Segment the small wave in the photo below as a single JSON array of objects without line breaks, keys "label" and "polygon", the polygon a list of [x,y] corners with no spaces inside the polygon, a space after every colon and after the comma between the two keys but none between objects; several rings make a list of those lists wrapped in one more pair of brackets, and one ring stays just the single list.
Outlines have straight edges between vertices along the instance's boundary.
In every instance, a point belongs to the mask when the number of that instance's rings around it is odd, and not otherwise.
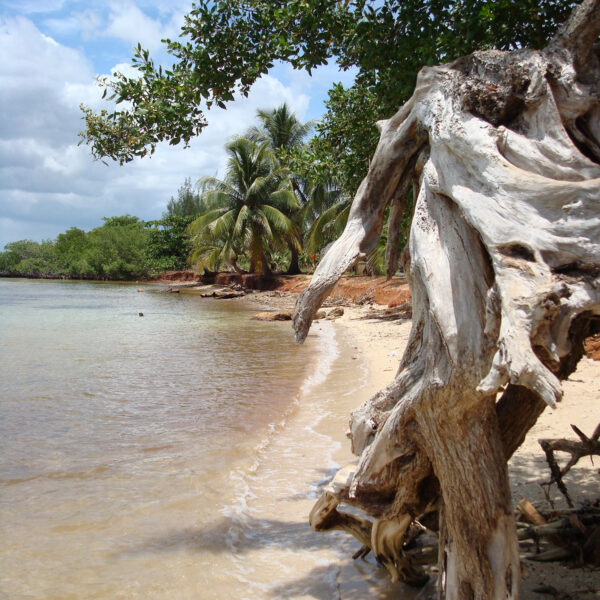
[{"label": "small wave", "polygon": [[322,325],[322,333],[325,335],[319,336],[319,342],[321,342],[319,356],[317,357],[315,370],[307,376],[301,388],[301,395],[306,395],[316,386],[324,382],[331,371],[334,361],[339,355],[339,347],[336,338],[333,324],[325,321]]},{"label": "small wave", "polygon": [[[235,553],[246,525],[252,516],[249,504],[257,496],[252,490],[252,485],[265,459],[275,440],[286,428],[290,419],[297,411],[299,406],[306,400],[317,386],[325,382],[332,369],[334,362],[340,353],[333,325],[329,323],[323,323],[318,336],[318,353],[315,357],[312,370],[305,378],[294,400],[277,420],[268,424],[266,433],[254,447],[251,452],[251,461],[231,471],[229,477],[233,489],[238,491],[230,504],[224,506],[219,512],[232,522],[228,532],[227,544],[231,552]],[[326,410],[315,404],[315,421],[305,429],[318,438],[325,438],[312,428],[327,415]],[[336,466],[331,459],[333,452],[339,445],[327,438],[325,446],[330,445],[329,457],[325,457],[329,468]],[[292,456],[288,451],[282,454],[288,459]],[[315,493],[311,488],[309,495]]]}]

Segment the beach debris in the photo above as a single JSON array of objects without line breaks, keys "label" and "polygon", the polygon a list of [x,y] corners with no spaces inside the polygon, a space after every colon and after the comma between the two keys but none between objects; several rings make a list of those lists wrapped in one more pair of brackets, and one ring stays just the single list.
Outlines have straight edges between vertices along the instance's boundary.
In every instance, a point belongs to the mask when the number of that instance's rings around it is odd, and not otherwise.
[{"label": "beach debris", "polygon": [[200,297],[205,298],[225,299],[229,299],[241,297],[246,295],[244,290],[232,290],[228,288],[225,288],[221,290],[217,290],[210,292],[205,292],[200,294]]},{"label": "beach debris", "polygon": [[529,500],[525,498],[522,498],[517,505],[517,510],[531,523],[535,525],[542,525],[546,524],[546,520],[544,518],[537,510]]},{"label": "beach debris", "polygon": [[[573,503],[570,497],[566,486],[562,478],[580,459],[586,456],[600,456],[600,425],[599,423],[589,439],[577,426],[571,424],[571,428],[579,436],[579,441],[563,439],[540,439],[538,441],[544,452],[551,472],[551,476],[550,480],[542,484],[549,487],[555,482],[558,488],[564,496],[567,502],[572,509]],[[555,452],[562,452],[570,455],[570,459],[561,470],[558,465],[555,456]]]},{"label": "beach debris", "polygon": [[527,499],[522,499],[517,506],[521,519],[526,520],[517,523],[517,533],[522,552],[528,560],[541,562],[570,561],[576,565],[588,564],[600,567],[600,497],[593,503],[583,501],[578,509],[571,508],[560,511],[553,510],[544,516]]},{"label": "beach debris", "polygon": [[267,321],[287,321],[291,320],[292,316],[291,311],[285,310],[279,311],[271,311],[261,312],[257,313],[251,317],[252,320]]},{"label": "beach debris", "polygon": [[141,312],[139,312],[138,315],[139,317],[143,317],[145,315]]},{"label": "beach debris", "polygon": [[412,318],[412,305],[409,303],[403,303],[390,308],[390,307],[383,309],[373,309],[367,314],[361,317],[359,317],[363,320],[395,321],[398,320],[407,320]]},{"label": "beach debris", "polygon": [[[292,319],[292,312],[289,310],[278,310],[276,311],[269,311],[261,312],[257,313],[251,317],[252,320],[269,321],[287,321]],[[319,313],[315,316],[315,320],[321,319],[325,318],[326,314],[325,311],[319,311]]]}]

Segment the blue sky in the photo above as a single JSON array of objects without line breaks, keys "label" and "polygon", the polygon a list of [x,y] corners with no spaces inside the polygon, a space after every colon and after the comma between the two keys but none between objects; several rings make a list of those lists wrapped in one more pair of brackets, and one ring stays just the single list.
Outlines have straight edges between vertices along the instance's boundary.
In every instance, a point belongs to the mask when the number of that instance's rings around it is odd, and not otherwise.
[{"label": "blue sky", "polygon": [[102,217],[130,213],[145,219],[158,219],[187,176],[194,181],[204,175],[222,175],[226,158],[223,147],[227,140],[252,125],[257,108],[271,108],[286,101],[302,121],[322,116],[327,90],[334,81],[351,82],[352,74],[339,72],[335,64],[320,68],[310,77],[306,73],[294,71],[286,65],[279,65],[255,84],[248,98],[241,98],[229,104],[227,110],[215,109],[208,114],[209,125],[187,150],[161,145],[153,157],[136,160],[122,167],[94,162],[86,146],[78,146],[78,133],[83,127],[79,105],[83,103],[97,109],[102,108],[101,91],[94,82],[97,76],[128,68],[133,46],[140,42],[159,61],[166,58],[159,39],[177,36],[185,14],[191,7],[191,1],[166,0],[104,0],[88,2],[79,0],[3,0],[0,9],[0,221],[0,251],[8,242],[20,239],[38,240],[52,238],[73,225],[87,230],[102,224]]}]

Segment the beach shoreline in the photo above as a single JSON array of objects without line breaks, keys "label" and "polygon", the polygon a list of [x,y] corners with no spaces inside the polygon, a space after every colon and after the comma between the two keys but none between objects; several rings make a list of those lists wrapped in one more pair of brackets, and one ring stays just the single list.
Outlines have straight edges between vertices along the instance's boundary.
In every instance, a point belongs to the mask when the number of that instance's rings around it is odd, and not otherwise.
[{"label": "beach shoreline", "polygon": [[[569,506],[555,484],[547,498],[540,484],[550,478],[550,472],[538,439],[576,438],[570,424],[576,425],[589,437],[600,420],[600,362],[584,356],[573,374],[563,382],[564,398],[555,410],[546,409],[528,434],[524,442],[509,462],[509,476],[514,507],[523,498],[528,499],[542,512],[565,509]],[[363,307],[350,307],[338,322],[352,337],[357,352],[366,358],[369,371],[369,386],[373,395],[393,380],[410,331],[411,321],[394,321],[388,322],[368,318],[373,311]],[[600,598],[600,569],[587,566],[574,568],[559,562],[535,562],[527,560],[524,564],[521,597],[525,599],[540,598],[533,590],[548,586],[580,600]],[[576,507],[586,501],[592,502],[600,498],[600,477],[598,466],[585,457],[565,477],[565,482]]]},{"label": "beach shoreline", "polygon": [[[550,478],[550,472],[538,439],[576,438],[570,424],[576,425],[589,436],[600,421],[600,362],[584,356],[573,374],[563,382],[564,398],[555,410],[547,408],[527,436],[524,442],[509,462],[509,475],[514,507],[523,498],[529,499],[541,512],[550,512],[567,508],[566,501],[555,485],[546,494],[540,484]],[[347,360],[363,361],[366,366],[366,381],[362,381],[361,402],[368,399],[393,381],[410,333],[411,319],[385,320],[382,316],[383,306],[372,303],[361,306],[345,302],[343,315],[333,320],[335,331],[346,339]],[[538,598],[534,590],[548,586],[582,600],[598,598],[600,594],[600,569],[586,566],[576,568],[557,562],[544,563],[527,560],[523,564],[522,598]],[[565,482],[576,505],[588,501],[592,502],[600,498],[599,475],[598,468],[588,458],[580,461],[565,478]],[[253,296],[252,301],[262,308],[279,309],[292,309],[297,295],[262,292]],[[335,456],[342,461],[349,458],[349,441]],[[348,398],[344,409],[348,417],[359,404]],[[332,437],[339,436],[340,432],[330,431]],[[314,321],[313,327],[318,326],[319,321]]]},{"label": "beach shoreline", "polygon": [[[91,598],[164,598],[176,590],[177,598],[255,598],[412,600],[431,597],[433,580],[424,591],[392,582],[373,556],[352,560],[361,543],[343,532],[317,533],[310,528],[307,518],[317,498],[338,469],[355,460],[346,435],[350,413],[393,380],[411,330],[410,307],[375,303],[376,282],[349,277],[355,299],[339,295],[325,302],[325,319],[315,320],[304,345],[296,347],[291,322],[255,322],[255,311],[292,311],[298,292],[280,290],[244,292],[229,300],[198,297],[223,286],[173,285],[99,286],[27,282],[25,298],[33,298],[26,327],[16,328],[11,354],[21,358],[6,372],[32,372],[31,363],[43,359],[59,361],[39,392],[19,388],[13,418],[3,419],[19,434],[5,439],[22,440],[8,464],[5,493],[11,495],[4,514],[11,526],[3,560],[11,556],[11,577],[2,579],[11,598],[50,597],[48,589]],[[545,498],[538,483],[550,476],[537,437],[574,437],[569,425],[575,423],[588,435],[599,420],[600,363],[585,359],[565,384],[565,399],[556,411],[545,413],[509,466],[515,504],[524,496],[543,509]],[[599,598],[588,590],[600,590],[600,571],[551,563],[534,565],[527,560],[523,598],[538,598],[533,589],[547,584],[577,600]],[[564,479],[576,503],[598,495],[597,469],[586,458]],[[212,362],[203,349],[221,347],[215,367],[222,379],[212,380],[207,370]],[[27,342],[19,355],[17,342],[28,330],[38,353],[31,357]],[[7,306],[19,306],[21,297],[5,286]],[[23,435],[36,424],[53,435]],[[32,415],[26,430],[21,427],[23,414]],[[76,350],[75,360],[63,360],[70,348]],[[552,497],[564,508],[564,502],[555,488]],[[244,352],[228,355],[241,342]],[[254,365],[244,381],[245,365]],[[44,500],[51,492],[53,504]]]}]

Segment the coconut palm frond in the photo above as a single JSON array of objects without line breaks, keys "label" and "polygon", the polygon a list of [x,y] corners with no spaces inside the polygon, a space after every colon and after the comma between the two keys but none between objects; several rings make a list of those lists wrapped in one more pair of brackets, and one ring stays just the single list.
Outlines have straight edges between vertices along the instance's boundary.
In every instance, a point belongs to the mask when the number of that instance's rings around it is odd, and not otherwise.
[{"label": "coconut palm frond", "polygon": [[346,223],[351,205],[349,201],[344,200],[335,204],[323,212],[314,222],[308,233],[306,244],[308,252],[315,252],[319,248],[331,241],[341,233]]},{"label": "coconut palm frond", "polygon": [[269,204],[289,214],[296,212],[300,209],[300,205],[294,192],[288,189],[280,189],[271,193],[269,197]]},{"label": "coconut palm frond", "polygon": [[252,126],[246,131],[245,136],[248,139],[256,143],[264,143],[264,132],[260,128],[256,126]]},{"label": "coconut palm frond", "polygon": [[269,220],[261,208],[262,207],[257,207],[252,213],[252,221],[254,230],[260,233],[259,237],[265,238],[268,243],[272,242],[272,241],[275,236],[273,229]]},{"label": "coconut palm frond", "polygon": [[229,232],[234,225],[236,215],[234,210],[230,210],[210,223],[205,230],[208,236],[212,239],[223,239],[227,237]]},{"label": "coconut palm frond", "polygon": [[300,236],[299,229],[294,221],[277,209],[269,205],[263,205],[261,208],[263,213],[269,224],[272,234],[270,238],[265,237],[264,241],[268,244],[270,254],[274,251],[284,252],[289,249],[293,249],[297,251],[301,251]]},{"label": "coconut palm frond", "polygon": [[249,217],[250,209],[245,205],[240,208],[237,217],[233,226],[232,235],[234,238],[241,237]]},{"label": "coconut palm frond", "polygon": [[246,193],[246,202],[250,205],[255,205],[266,199],[273,189],[273,187],[277,183],[271,179],[273,178],[258,176],[252,182]]},{"label": "coconut palm frond", "polygon": [[190,264],[195,265],[196,269],[201,273],[206,269],[215,270],[219,267],[219,257],[221,253],[221,247],[210,245],[205,246],[201,246],[195,249],[191,254],[189,258]]},{"label": "coconut palm frond", "polygon": [[202,235],[203,230],[214,221],[228,212],[228,207],[219,207],[211,210],[201,215],[188,226],[188,232],[193,236]]},{"label": "coconut palm frond", "polygon": [[201,190],[200,195],[202,201],[206,206],[208,210],[215,207],[221,206],[226,202],[229,197],[234,198],[238,197],[239,193],[236,188],[226,181],[221,180],[215,177],[207,176],[200,179],[197,184]]},{"label": "coconut palm frond", "polygon": [[272,205],[263,204],[258,207],[264,215],[269,223],[271,231],[274,231],[290,240],[298,240],[299,236],[298,228],[294,221],[288,217],[282,212]]},{"label": "coconut palm frond", "polygon": [[315,121],[302,124],[290,110],[286,103],[280,106],[271,110],[258,110],[257,115],[261,122],[261,128],[252,128],[250,135],[256,136],[256,141],[267,142],[273,151],[281,149],[289,150],[302,144],[314,127]]},{"label": "coconut palm frond", "polygon": [[339,237],[342,233],[346,225],[351,207],[351,201],[347,201],[339,204],[345,205],[335,218],[332,223],[329,229],[328,233],[334,238]]}]

